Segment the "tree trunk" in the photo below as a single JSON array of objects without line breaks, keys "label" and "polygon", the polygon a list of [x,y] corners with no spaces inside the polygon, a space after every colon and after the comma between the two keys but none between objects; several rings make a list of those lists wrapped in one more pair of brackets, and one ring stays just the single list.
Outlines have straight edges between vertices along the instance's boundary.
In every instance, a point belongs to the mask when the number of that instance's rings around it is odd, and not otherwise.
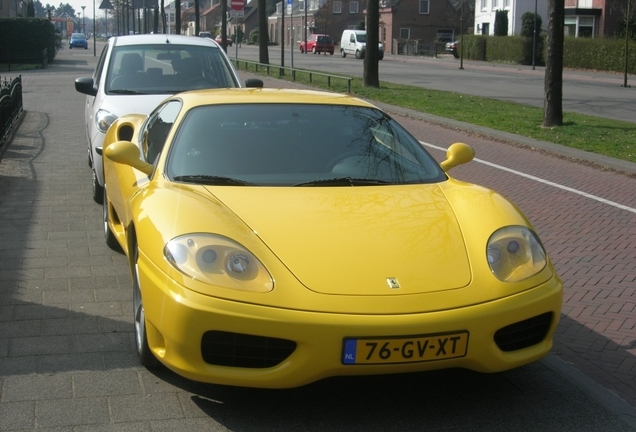
[{"label": "tree trunk", "polygon": [[563,94],[563,56],[564,34],[564,0],[548,0],[548,18],[547,51],[545,75],[544,98],[544,113],[542,127],[562,126],[563,122],[562,100]]},{"label": "tree trunk", "polygon": [[227,18],[228,14],[227,5],[227,1],[221,1],[222,8],[221,13],[221,29],[220,33],[221,37],[221,45],[223,50],[227,53]]},{"label": "tree trunk", "polygon": [[200,31],[200,9],[199,0],[194,0],[195,23],[194,28],[195,26],[195,36],[198,36]]},{"label": "tree trunk", "polygon": [[259,24],[258,28],[259,58],[259,63],[265,64],[269,64],[268,45],[269,40],[268,33],[268,20],[266,8],[267,8],[267,0],[258,0],[258,20]]},{"label": "tree trunk", "polygon": [[367,4],[366,46],[364,60],[363,85],[367,87],[372,87],[379,88],[379,47],[379,0],[369,0]]},{"label": "tree trunk", "polygon": [[181,34],[181,8],[180,1],[176,1],[175,4],[175,30],[176,34]]}]

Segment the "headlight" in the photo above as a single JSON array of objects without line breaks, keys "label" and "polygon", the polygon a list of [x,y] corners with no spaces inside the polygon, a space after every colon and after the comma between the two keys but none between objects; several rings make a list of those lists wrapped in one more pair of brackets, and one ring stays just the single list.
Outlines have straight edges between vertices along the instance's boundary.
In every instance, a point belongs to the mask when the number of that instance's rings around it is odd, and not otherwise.
[{"label": "headlight", "polygon": [[536,234],[527,227],[517,226],[509,226],[498,230],[490,237],[487,247],[487,255],[488,263],[494,275],[499,279],[506,282],[517,282],[532,277],[544,269],[547,264],[547,255]]},{"label": "headlight", "polygon": [[118,117],[108,111],[100,109],[96,112],[95,119],[96,125],[99,131],[105,134],[110,126]]},{"label": "headlight", "polygon": [[199,233],[180,236],[169,241],[164,248],[164,255],[168,262],[183,274],[199,281],[221,287],[252,292],[270,292],[273,288],[273,278],[262,264],[254,255],[237,243],[223,236]]}]

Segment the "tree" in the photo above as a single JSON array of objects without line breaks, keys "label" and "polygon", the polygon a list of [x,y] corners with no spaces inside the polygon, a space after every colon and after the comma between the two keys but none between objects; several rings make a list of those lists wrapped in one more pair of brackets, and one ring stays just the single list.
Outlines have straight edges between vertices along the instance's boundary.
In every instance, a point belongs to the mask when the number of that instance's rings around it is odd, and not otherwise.
[{"label": "tree", "polygon": [[367,4],[367,16],[366,43],[364,60],[363,85],[367,87],[372,87],[379,88],[379,4],[379,0],[369,0]]},{"label": "tree", "polygon": [[32,0],[30,0],[27,4],[27,11],[26,16],[29,17],[35,17],[35,10],[34,5]]},{"label": "tree", "polygon": [[508,15],[508,11],[500,10],[496,10],[494,26],[494,36],[508,36],[508,28],[509,24]]},{"label": "tree", "polygon": [[563,93],[563,55],[564,33],[564,0],[548,0],[548,20],[547,43],[547,53],[545,74],[543,127],[561,126],[563,123],[562,99]]},{"label": "tree", "polygon": [[263,64],[269,64],[268,47],[269,38],[268,33],[268,27],[267,0],[258,0],[258,18],[259,26],[258,36],[259,50],[259,62]]},{"label": "tree", "polygon": [[175,30],[179,33],[181,33],[181,8],[180,1],[175,1]]},{"label": "tree", "polygon": [[[521,36],[531,38],[534,36],[535,16],[534,12],[525,12],[522,16]],[[537,14],[536,17],[536,32],[537,36],[541,33],[542,29],[542,20],[541,16]]]},{"label": "tree", "polygon": [[76,17],[76,12],[74,8],[69,4],[65,4],[61,3],[60,4],[56,9],[55,13],[58,17],[64,13],[72,17]]},{"label": "tree", "polygon": [[[200,26],[200,9],[199,0],[194,0],[194,7],[195,23],[194,27],[195,31],[195,35],[199,36]],[[227,51],[226,46],[225,39],[224,39],[222,44],[223,48]]]}]

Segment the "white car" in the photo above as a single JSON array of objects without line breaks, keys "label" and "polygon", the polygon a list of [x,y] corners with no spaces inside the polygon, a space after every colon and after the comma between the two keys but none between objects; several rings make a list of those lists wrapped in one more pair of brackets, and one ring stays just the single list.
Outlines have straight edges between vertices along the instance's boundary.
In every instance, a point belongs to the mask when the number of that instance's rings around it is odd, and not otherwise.
[{"label": "white car", "polygon": [[[85,105],[85,124],[88,143],[88,163],[92,170],[93,200],[102,204],[104,180],[101,151],[106,131],[117,118],[127,114],[148,114],[163,100],[173,94],[188,90],[199,89],[241,87],[240,79],[224,51],[212,39],[179,35],[150,34],[111,37],[102,52],[92,77],[84,77],[75,79],[75,88],[79,92],[87,95]],[[244,84],[248,87],[262,87],[262,80],[250,79]],[[122,135],[121,139],[131,139]]]},{"label": "white car", "polygon": [[[366,30],[354,30],[348,29],[343,31],[340,44],[340,52],[343,59],[348,54],[352,54],[358,59],[363,59],[365,54],[366,46]],[[384,48],[381,42],[378,46],[379,50],[378,60],[382,60],[384,56]]]}]

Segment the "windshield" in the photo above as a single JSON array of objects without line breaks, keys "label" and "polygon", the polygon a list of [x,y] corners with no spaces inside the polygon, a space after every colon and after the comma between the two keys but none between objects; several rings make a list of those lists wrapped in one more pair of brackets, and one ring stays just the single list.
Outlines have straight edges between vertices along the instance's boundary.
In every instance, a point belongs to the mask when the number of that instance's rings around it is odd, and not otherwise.
[{"label": "windshield", "polygon": [[447,178],[438,165],[416,140],[396,122],[379,110],[370,108],[333,105],[293,104],[237,104],[204,106],[191,109],[182,122],[169,152],[165,172],[171,180],[203,184],[228,185],[295,186],[359,186],[440,182]]},{"label": "windshield", "polygon": [[239,87],[239,83],[235,78],[232,67],[226,60],[219,48],[215,46],[175,45],[161,44],[163,45],[144,45],[115,47],[111,55],[106,81],[106,93],[111,94],[170,94],[193,89]]},{"label": "windshield", "polygon": [[357,41],[361,43],[366,43],[366,34],[363,34],[359,33],[357,34],[356,35]]},{"label": "windshield", "polygon": [[86,39],[86,36],[84,34],[78,33],[73,33],[71,36],[72,39]]}]

